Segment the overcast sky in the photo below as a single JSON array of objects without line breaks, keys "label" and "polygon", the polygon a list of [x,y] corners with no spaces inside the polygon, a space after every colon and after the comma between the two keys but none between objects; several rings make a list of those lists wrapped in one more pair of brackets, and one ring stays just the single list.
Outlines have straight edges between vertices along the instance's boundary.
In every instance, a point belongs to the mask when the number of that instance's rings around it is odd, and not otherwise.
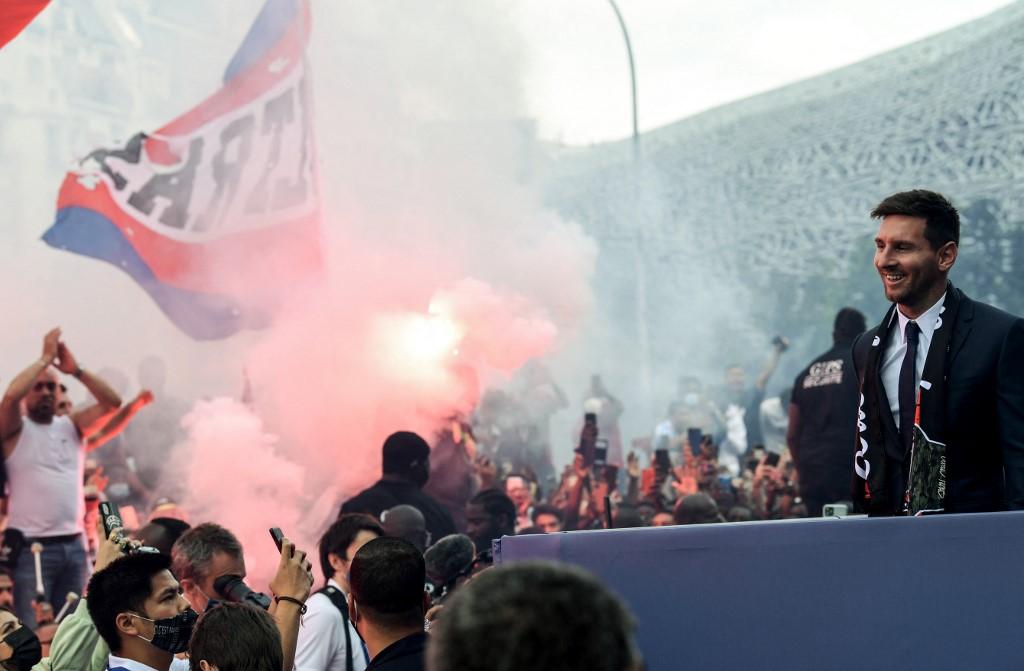
[{"label": "overcast sky", "polygon": [[[632,39],[638,73],[640,130],[650,130],[715,106],[831,70],[924,38],[1011,4],[1010,0],[691,0],[618,0]],[[622,138],[631,132],[628,67],[621,32],[608,0],[519,0],[517,8],[524,26],[529,64],[526,92],[529,109],[537,118],[541,137],[571,144],[584,144]]]}]

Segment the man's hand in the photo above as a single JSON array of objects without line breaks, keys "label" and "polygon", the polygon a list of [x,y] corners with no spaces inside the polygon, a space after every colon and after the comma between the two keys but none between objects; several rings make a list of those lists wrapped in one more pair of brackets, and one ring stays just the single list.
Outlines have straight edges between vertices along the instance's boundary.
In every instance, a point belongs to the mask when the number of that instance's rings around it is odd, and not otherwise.
[{"label": "man's hand", "polygon": [[309,596],[313,582],[310,562],[306,560],[306,552],[297,549],[288,539],[283,539],[281,549],[281,555],[278,570],[270,584],[271,590],[276,597],[288,597],[304,602]]},{"label": "man's hand", "polygon": [[72,375],[76,373],[79,369],[76,359],[64,342],[60,341],[58,345],[57,352],[57,358],[55,362],[57,369],[66,374]]},{"label": "man's hand", "polygon": [[139,408],[145,407],[153,402],[155,398],[152,392],[148,389],[144,389],[139,392],[137,396],[133,400],[131,404]]},{"label": "man's hand", "polygon": [[59,327],[51,330],[44,336],[42,358],[48,365],[53,362],[58,355],[60,342],[61,330]]},{"label": "man's hand", "polygon": [[[85,488],[90,491],[94,491],[97,495],[105,490],[110,480],[109,476],[105,476],[103,470],[103,466],[98,466],[89,476],[85,481]],[[102,536],[101,532],[98,536]]]},{"label": "man's hand", "polygon": [[494,488],[497,477],[497,467],[490,459],[480,454],[474,461],[474,471],[479,483],[480,490]]},{"label": "man's hand", "polygon": [[103,523],[102,518],[97,518],[97,538],[102,538],[97,549],[94,569],[94,573],[102,570],[115,560],[123,556],[124,553],[119,543],[115,542],[115,539],[119,539],[123,533],[123,529],[113,529],[108,537],[104,537]]}]

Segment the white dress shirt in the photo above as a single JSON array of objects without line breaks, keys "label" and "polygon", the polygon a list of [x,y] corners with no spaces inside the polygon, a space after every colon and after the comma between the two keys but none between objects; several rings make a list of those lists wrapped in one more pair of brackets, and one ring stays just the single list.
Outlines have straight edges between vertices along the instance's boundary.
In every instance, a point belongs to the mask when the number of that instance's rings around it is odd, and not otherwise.
[{"label": "white dress shirt", "polygon": [[[340,612],[325,594],[313,594],[306,601],[307,610],[302,619],[297,641],[294,671],[345,671],[347,656],[346,640],[344,628],[345,623]],[[362,648],[360,636],[349,622],[349,632],[353,650],[354,671],[365,671],[367,664]],[[332,579],[327,584],[340,590],[340,585]]]},{"label": "white dress shirt", "polygon": [[[902,364],[907,348],[905,333],[907,324],[912,321],[901,313],[898,306],[895,312],[898,319],[898,328],[892,329],[884,353],[881,369],[881,377],[884,388],[896,426],[900,425],[899,390],[899,380]],[[941,298],[915,321],[920,330],[915,366],[915,382],[921,385],[923,372],[934,331],[941,325],[941,315],[944,310],[945,293]],[[924,381],[924,385],[930,386],[929,381]]]}]

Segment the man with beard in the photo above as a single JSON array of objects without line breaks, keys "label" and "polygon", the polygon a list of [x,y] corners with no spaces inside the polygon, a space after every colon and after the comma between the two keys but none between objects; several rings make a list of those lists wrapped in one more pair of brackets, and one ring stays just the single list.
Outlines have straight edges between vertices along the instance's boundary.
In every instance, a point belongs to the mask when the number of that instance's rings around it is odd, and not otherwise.
[{"label": "man with beard", "polygon": [[489,489],[480,492],[472,498],[467,506],[467,534],[473,541],[478,553],[490,552],[492,541],[501,537],[515,535],[515,523],[517,518],[516,507],[512,500],[502,491],[495,489]]},{"label": "man with beard", "polygon": [[881,323],[854,342],[854,363],[862,385],[855,464],[854,497],[860,507],[872,515],[918,514],[925,512],[974,512],[1024,508],[1024,320],[971,299],[946,279],[957,258],[960,235],[959,213],[947,199],[936,192],[917,190],[891,195],[876,207],[871,216],[880,219],[874,262],[891,306]]},{"label": "man with beard", "polygon": [[343,504],[340,514],[355,513],[369,514],[379,519],[384,511],[402,504],[409,505],[419,510],[424,516],[427,530],[432,538],[439,538],[457,532],[451,516],[445,508],[421,489],[429,479],[430,467],[430,447],[422,437],[413,432],[399,431],[388,437],[383,445],[382,464],[382,476],[379,481]]},{"label": "man with beard", "polygon": [[[62,603],[67,592],[80,593],[88,575],[88,561],[83,536],[84,504],[83,480],[86,443],[90,429],[104,416],[120,408],[121,399],[104,381],[81,367],[61,337],[61,330],[57,327],[44,336],[42,356],[13,379],[0,402],[0,437],[9,483],[9,514],[5,539],[8,546],[21,545],[14,571],[15,605],[18,618],[29,627],[36,626],[32,605],[36,585],[31,545],[42,544],[41,564],[43,587],[47,601]],[[57,416],[56,411],[62,395],[60,382],[50,366],[65,374],[74,375],[98,401],[66,416]],[[23,401],[27,415],[20,414]]]}]

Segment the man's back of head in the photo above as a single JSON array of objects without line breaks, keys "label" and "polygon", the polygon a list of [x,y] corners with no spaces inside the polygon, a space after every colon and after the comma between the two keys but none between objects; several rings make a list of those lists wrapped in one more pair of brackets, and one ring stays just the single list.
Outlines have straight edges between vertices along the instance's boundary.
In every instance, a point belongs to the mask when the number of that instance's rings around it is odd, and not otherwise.
[{"label": "man's back of head", "polygon": [[457,593],[440,614],[437,629],[430,639],[427,668],[431,671],[488,671],[492,669],[555,669],[597,671],[628,671],[641,668],[633,639],[633,620],[623,603],[593,576],[579,568],[547,562],[518,562],[482,572]]},{"label": "man's back of head", "polygon": [[682,525],[716,523],[720,523],[725,521],[720,513],[717,503],[707,493],[700,492],[683,497],[677,504],[674,511],[675,524]]},{"label": "man's back of head", "polygon": [[426,441],[416,433],[405,431],[400,431],[392,434],[385,440],[382,450],[382,471],[384,476],[404,480],[415,484],[420,487],[426,484],[429,477],[429,460],[430,448]]},{"label": "man's back of head", "polygon": [[833,338],[835,344],[851,344],[856,337],[867,330],[866,319],[864,314],[854,308],[844,307],[838,311],[834,321]]},{"label": "man's back of head", "polygon": [[382,512],[381,519],[385,534],[390,537],[403,538],[411,543],[423,552],[429,544],[429,536],[427,532],[425,519],[421,511],[410,505],[402,504]]},{"label": "man's back of head", "polygon": [[464,578],[468,577],[476,555],[474,543],[468,536],[461,534],[452,534],[439,540],[428,549],[424,555],[427,578],[435,588],[433,596],[435,601],[452,592]]},{"label": "man's back of head", "polygon": [[280,671],[283,665],[283,655],[281,637],[273,618],[265,611],[248,605],[226,603],[205,613],[196,624],[189,648],[191,671]]},{"label": "man's back of head", "polygon": [[423,555],[409,542],[396,538],[383,537],[367,542],[354,556],[349,573],[350,597],[349,611],[351,619],[365,642],[372,657],[398,640],[423,632],[423,624],[427,603],[425,589],[425,569]]},{"label": "man's back of head", "polygon": [[191,527],[188,523],[179,519],[161,517],[153,519],[135,532],[134,537],[151,547],[155,548],[163,554],[170,556],[174,543]]}]

